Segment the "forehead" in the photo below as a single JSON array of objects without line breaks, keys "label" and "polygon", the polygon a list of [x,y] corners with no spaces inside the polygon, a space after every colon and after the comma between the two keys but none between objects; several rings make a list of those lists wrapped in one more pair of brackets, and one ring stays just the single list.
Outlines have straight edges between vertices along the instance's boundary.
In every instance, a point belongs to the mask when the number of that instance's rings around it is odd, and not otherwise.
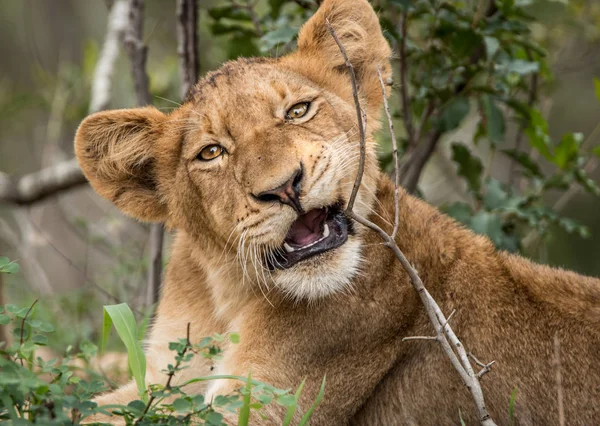
[{"label": "forehead", "polygon": [[210,73],[198,83],[190,93],[189,98],[198,117],[202,117],[204,122],[209,122],[215,126],[217,121],[230,121],[239,123],[244,120],[254,120],[263,116],[272,116],[276,109],[288,107],[298,102],[310,100],[318,95],[321,90],[313,82],[289,69],[282,67],[276,59],[264,58],[250,58],[228,62],[219,69]]}]

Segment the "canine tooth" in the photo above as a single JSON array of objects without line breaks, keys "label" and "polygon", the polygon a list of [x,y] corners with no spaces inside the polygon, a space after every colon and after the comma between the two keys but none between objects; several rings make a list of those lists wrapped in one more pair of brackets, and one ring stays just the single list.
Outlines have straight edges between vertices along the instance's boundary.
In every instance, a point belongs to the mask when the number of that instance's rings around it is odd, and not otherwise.
[{"label": "canine tooth", "polygon": [[294,251],[294,248],[293,248],[288,244],[284,242],[283,246],[286,251],[286,252],[290,253]]},{"label": "canine tooth", "polygon": [[329,224],[324,224],[323,233],[323,238],[325,238],[329,236],[330,232],[328,225]]}]

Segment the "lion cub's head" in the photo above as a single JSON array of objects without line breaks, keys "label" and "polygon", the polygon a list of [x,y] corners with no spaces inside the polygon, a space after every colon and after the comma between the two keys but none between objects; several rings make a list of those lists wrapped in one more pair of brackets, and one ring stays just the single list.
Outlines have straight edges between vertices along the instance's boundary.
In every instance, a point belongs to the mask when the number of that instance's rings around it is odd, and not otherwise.
[{"label": "lion cub's head", "polygon": [[373,204],[378,173],[374,143],[370,135],[379,127],[378,118],[382,97],[377,71],[379,65],[384,78],[390,78],[389,47],[383,36],[375,13],[365,0],[327,0],[300,31],[297,51],[285,57],[242,59],[227,63],[198,83],[183,106],[167,115],[151,107],[101,112],[86,118],[77,132],[75,146],[80,164],[95,190],[128,214],[145,221],[161,221],[188,234],[198,244],[212,268],[230,267],[234,258],[246,282],[266,284],[296,298],[316,298],[344,289],[359,267],[361,252],[361,233],[343,214],[357,173],[359,154],[357,118],[348,74],[341,54],[326,25],[328,19],[345,48],[356,73],[362,105],[367,115],[367,158],[363,184],[358,194],[355,211],[367,216]]}]

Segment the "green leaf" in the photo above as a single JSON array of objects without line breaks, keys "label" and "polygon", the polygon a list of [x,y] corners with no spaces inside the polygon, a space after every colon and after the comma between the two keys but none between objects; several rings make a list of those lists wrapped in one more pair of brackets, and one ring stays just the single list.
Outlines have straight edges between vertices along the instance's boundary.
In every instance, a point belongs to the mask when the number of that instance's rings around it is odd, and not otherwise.
[{"label": "green leaf", "polygon": [[472,156],[468,149],[464,145],[457,143],[453,143],[452,146],[453,155],[452,159],[458,164],[458,169],[457,173],[461,176],[464,177],[468,184],[469,189],[475,193],[479,192],[481,185],[481,174],[483,167],[480,160],[476,157]]},{"label": "green leaf", "polygon": [[6,257],[0,257],[0,273],[13,274],[15,274],[19,272],[20,268],[16,261],[11,261]]},{"label": "green leaf", "polygon": [[499,216],[485,211],[478,211],[473,217],[471,221],[471,229],[475,232],[482,235],[486,235],[497,245],[501,244],[503,237],[502,224]]},{"label": "green leaf", "polygon": [[530,109],[530,123],[526,131],[530,145],[535,148],[548,160],[553,162],[553,156],[550,150],[550,138],[548,134],[548,125],[546,120],[542,117],[541,112],[535,109]]},{"label": "green leaf", "polygon": [[101,347],[104,348],[110,330],[113,324],[120,338],[127,348],[129,365],[135,380],[137,384],[140,396],[147,402],[147,398],[145,381],[146,365],[146,359],[137,335],[137,327],[134,315],[126,303],[115,305],[108,305],[104,306],[104,315]]},{"label": "green leaf", "polygon": [[39,345],[46,345],[48,340],[46,336],[37,334],[33,336],[31,341],[36,344]]},{"label": "green leaf", "polygon": [[592,153],[599,157],[600,157],[600,145],[596,146],[596,147],[592,149]]},{"label": "green leaf", "polygon": [[498,39],[489,36],[485,36],[484,41],[486,49],[488,59],[491,60],[500,47],[500,43]]},{"label": "green leaf", "polygon": [[5,325],[9,324],[10,320],[10,318],[9,316],[4,314],[0,314],[0,325]]},{"label": "green leaf", "polygon": [[504,114],[494,101],[493,97],[489,96],[483,96],[483,105],[487,123],[488,138],[492,143],[497,142],[501,142],[504,140],[505,126]]},{"label": "green leaf", "polygon": [[462,202],[456,202],[444,208],[443,211],[451,217],[465,225],[469,225],[471,218],[473,214],[473,210],[470,205]]},{"label": "green leaf", "polygon": [[596,98],[600,101],[600,79],[596,78],[594,78],[593,83],[594,81],[594,86]]},{"label": "green leaf", "polygon": [[260,49],[263,53],[267,52],[275,47],[280,44],[286,44],[290,42],[295,38],[298,33],[298,28],[293,27],[289,26],[283,26],[273,31],[271,31],[262,36],[260,40],[261,44]]},{"label": "green leaf", "polygon": [[298,426],[304,426],[307,424],[311,417],[314,411],[323,399],[325,391],[326,380],[326,376],[324,376],[320,389],[320,390],[313,404],[310,408],[304,415],[301,420],[298,424]]},{"label": "green leaf", "polygon": [[172,404],[175,411],[182,412],[188,412],[192,407],[192,405],[190,401],[184,398],[177,398]]},{"label": "green leaf", "polygon": [[240,340],[240,335],[237,333],[232,333],[229,335],[229,339],[231,343],[235,344],[239,344]]},{"label": "green leaf", "polygon": [[281,405],[286,407],[290,407],[296,403],[296,400],[294,395],[289,395],[285,394],[287,395],[282,395],[276,398],[277,403]]},{"label": "green leaf", "polygon": [[250,411],[251,399],[252,381],[251,376],[251,371],[249,371],[247,379],[246,384],[242,393],[243,395],[243,404],[239,412],[238,422],[238,426],[247,426],[249,422]]},{"label": "green leaf", "polygon": [[531,173],[531,175],[543,178],[543,175],[538,165],[531,157],[528,153],[515,150],[517,149],[509,149],[501,151],[515,161],[524,168]]},{"label": "green leaf", "polygon": [[527,61],[519,59],[515,59],[508,64],[507,71],[509,72],[513,72],[520,75],[525,75],[539,71],[539,63],[535,62]]},{"label": "green leaf", "polygon": [[462,97],[456,97],[448,102],[441,114],[438,127],[441,132],[446,132],[457,129],[469,112],[470,107],[468,98]]},{"label": "green leaf", "polygon": [[559,144],[555,147],[554,154],[554,163],[560,168],[564,170],[571,165],[573,161],[577,159],[579,152],[579,148],[583,140],[583,135],[580,133],[573,133],[571,134],[567,134],[563,136]]}]

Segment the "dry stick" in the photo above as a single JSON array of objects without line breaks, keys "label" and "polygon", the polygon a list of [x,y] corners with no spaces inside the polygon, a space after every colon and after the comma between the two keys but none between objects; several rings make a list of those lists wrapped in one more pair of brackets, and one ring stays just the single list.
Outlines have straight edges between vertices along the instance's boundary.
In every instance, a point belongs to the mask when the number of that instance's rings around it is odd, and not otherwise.
[{"label": "dry stick", "polygon": [[560,354],[560,340],[557,332],[554,337],[554,361],[556,372],[556,376],[557,394],[558,404],[559,426],[564,426],[565,424],[564,401],[562,376]]},{"label": "dry stick", "polygon": [[377,70],[379,81],[381,86],[384,105],[389,127],[393,147],[394,167],[394,183],[395,187],[394,196],[395,206],[394,227],[391,235],[392,239],[395,239],[399,225],[399,168],[398,149],[396,137],[387,99],[387,92],[379,66],[377,66]]},{"label": "dry stick", "polygon": [[[144,0],[130,0],[129,19],[129,26],[126,32],[124,43],[130,59],[132,68],[132,74],[138,106],[150,105],[152,101],[149,89],[149,78],[146,70],[147,54],[147,47],[143,41],[144,9]],[[162,224],[158,223],[151,225],[149,245],[150,243],[150,265],[147,280],[147,291],[146,304],[151,305],[157,303],[158,299],[162,274],[162,251],[164,236],[164,229]]]},{"label": "dry stick", "polygon": [[361,183],[364,172],[364,168],[366,152],[364,120],[364,115],[360,106],[356,78],[353,67],[349,60],[345,49],[336,34],[328,19],[326,19],[326,24],[329,31],[338,46],[343,57],[350,76],[354,101],[356,107],[357,120],[359,129],[360,159],[358,167],[357,175],[348,204],[346,210],[347,212],[351,212]]},{"label": "dry stick", "polygon": [[[383,240],[385,246],[392,251],[410,277],[410,281],[420,297],[430,321],[434,328],[436,337],[417,336],[413,339],[435,340],[440,343],[444,352],[449,359],[470,392],[475,403],[480,424],[484,426],[495,426],[495,422],[491,418],[486,408],[483,394],[478,377],[474,372],[464,347],[453,331],[439,306],[431,296],[425,287],[418,274],[404,255],[392,237],[376,224],[357,214],[352,209],[350,205],[346,210],[347,216],[368,228],[378,233]],[[346,61],[346,65],[350,72],[354,101],[357,113],[359,127],[362,125],[361,110],[356,83],[352,67],[349,63],[343,46],[338,39],[334,30],[327,19],[326,24],[332,36],[338,45]],[[354,198],[361,181],[364,167],[366,146],[364,135],[360,140],[361,147],[359,164],[363,164],[363,169],[359,169],[353,191]],[[397,173],[397,163],[395,167]]]}]

